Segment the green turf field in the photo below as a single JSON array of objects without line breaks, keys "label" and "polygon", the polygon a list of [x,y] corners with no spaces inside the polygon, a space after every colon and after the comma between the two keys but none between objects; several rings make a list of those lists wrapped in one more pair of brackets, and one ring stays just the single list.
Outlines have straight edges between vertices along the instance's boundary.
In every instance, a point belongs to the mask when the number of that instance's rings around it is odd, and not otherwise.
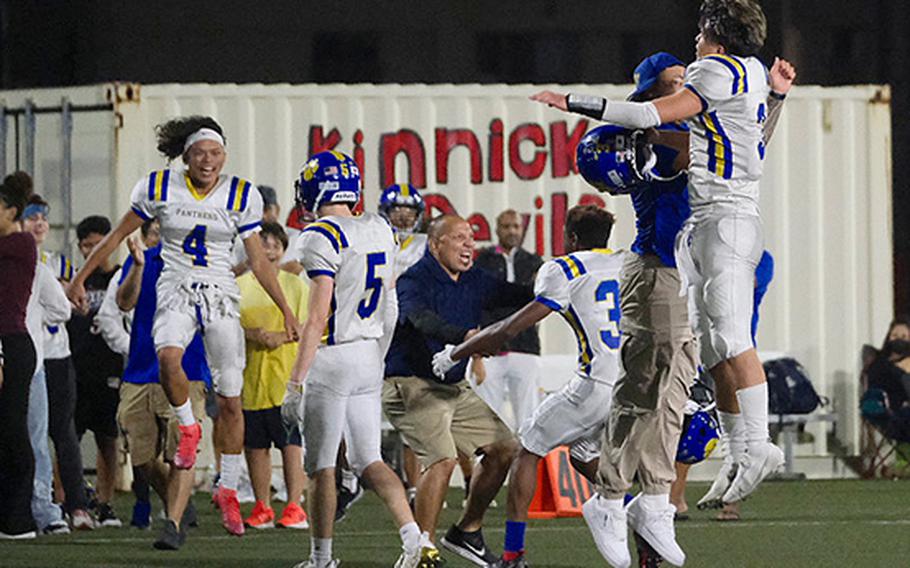
[{"label": "green turf field", "polygon": [[[910,483],[903,481],[814,481],[766,483],[755,498],[745,504],[743,520],[737,523],[717,523],[708,512],[691,511],[691,519],[677,524],[678,539],[689,557],[688,566],[736,567],[839,566],[847,567],[910,566]],[[154,533],[129,528],[97,530],[91,533],[44,537],[28,542],[0,541],[0,566],[108,566],[131,567],[156,566],[207,567],[250,566],[290,566],[308,556],[308,537],[305,531],[270,530],[251,533],[240,539],[224,534],[205,494],[198,494],[196,503],[200,510],[200,528],[192,530],[186,545],[179,552],[162,552],[151,549]],[[372,493],[358,503],[338,529],[334,548],[344,567],[391,567],[399,553],[398,537],[386,512]],[[605,566],[595,549],[582,518],[531,522],[528,531],[528,555],[533,566]],[[490,511],[485,532],[489,546],[501,551],[505,510],[501,507]],[[453,491],[440,526],[445,528],[460,515],[460,492]],[[115,506],[126,521],[133,499],[121,494]],[[690,504],[707,488],[702,484],[693,484],[689,491]],[[466,562],[444,553],[450,567],[469,566]],[[253,506],[243,505],[245,515]]]}]

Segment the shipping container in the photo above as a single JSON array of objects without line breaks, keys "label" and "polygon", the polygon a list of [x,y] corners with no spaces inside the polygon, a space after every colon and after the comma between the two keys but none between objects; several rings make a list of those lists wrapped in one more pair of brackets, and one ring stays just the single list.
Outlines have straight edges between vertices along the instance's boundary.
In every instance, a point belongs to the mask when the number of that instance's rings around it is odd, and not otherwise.
[{"label": "shipping container", "polygon": [[[566,209],[580,202],[601,203],[619,216],[610,244],[615,249],[629,248],[635,229],[629,200],[596,193],[574,170],[574,146],[593,122],[583,117],[560,113],[527,100],[540,85],[160,85],[112,84],[75,88],[0,92],[5,118],[0,136],[0,169],[6,173],[19,167],[34,172],[38,190],[51,202],[53,227],[64,229],[90,213],[119,218],[128,208],[129,190],[138,179],[165,163],[155,149],[154,126],[175,115],[206,114],[215,117],[225,129],[228,153],[226,171],[276,188],[285,213],[293,203],[292,182],[310,152],[333,148],[349,153],[363,166],[367,210],[374,210],[382,186],[408,181],[423,191],[433,213],[455,211],[471,220],[480,247],[495,240],[495,216],[507,207],[523,214],[527,228],[524,247],[548,258],[563,251],[562,232]],[[833,400],[838,438],[854,453],[858,443],[859,350],[863,343],[878,344],[885,332],[893,311],[890,106],[887,86],[794,87],[768,151],[761,195],[767,249],[775,256],[775,276],[762,306],[758,338],[759,351],[791,354],[805,364],[818,391]],[[564,324],[551,317],[541,328],[546,355],[574,354],[575,342]],[[554,87],[624,99],[631,87],[613,85],[577,85]],[[814,425],[814,455],[828,454],[823,425]],[[57,230],[54,247],[73,247],[64,230]],[[559,384],[569,376],[545,377],[547,385]]]}]

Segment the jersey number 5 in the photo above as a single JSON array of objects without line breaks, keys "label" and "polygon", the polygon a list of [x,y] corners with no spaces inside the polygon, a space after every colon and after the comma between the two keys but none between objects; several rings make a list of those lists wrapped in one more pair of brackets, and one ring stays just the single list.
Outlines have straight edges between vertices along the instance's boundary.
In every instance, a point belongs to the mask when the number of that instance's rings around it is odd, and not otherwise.
[{"label": "jersey number 5", "polygon": [[366,319],[372,316],[378,307],[379,301],[381,295],[383,282],[382,278],[376,275],[376,270],[378,267],[386,264],[386,256],[385,252],[379,252],[375,253],[369,253],[366,258],[367,264],[365,290],[370,293],[369,297],[362,300],[358,305],[357,313],[362,319]]},{"label": "jersey number 5", "polygon": [[203,267],[207,266],[207,249],[205,244],[206,232],[206,225],[196,225],[183,241],[183,251],[187,254],[193,257],[193,265]]},{"label": "jersey number 5", "polygon": [[605,280],[599,284],[596,290],[595,298],[598,303],[603,302],[607,302],[607,310],[608,328],[600,330],[600,337],[603,343],[610,349],[614,350],[619,348],[621,339],[619,327],[621,313],[619,301],[620,296],[619,291],[619,283],[615,280]]}]

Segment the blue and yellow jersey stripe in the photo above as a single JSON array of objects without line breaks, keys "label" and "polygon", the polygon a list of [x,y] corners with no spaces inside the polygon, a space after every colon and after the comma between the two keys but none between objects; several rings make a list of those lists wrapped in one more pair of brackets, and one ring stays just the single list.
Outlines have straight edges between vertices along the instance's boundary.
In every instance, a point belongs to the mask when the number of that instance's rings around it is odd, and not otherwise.
[{"label": "blue and yellow jersey stripe", "polygon": [[732,95],[742,94],[748,92],[748,78],[745,64],[737,58],[726,54],[714,54],[706,56],[706,59],[710,59],[718,62],[722,64],[733,74]]},{"label": "blue and yellow jersey stripe", "polygon": [[330,307],[330,310],[325,331],[321,340],[324,345],[336,345],[335,333],[336,323],[335,321],[337,309],[337,304],[335,295],[333,290]]},{"label": "blue and yellow jersey stripe", "polygon": [[573,255],[568,255],[554,259],[556,263],[563,271],[569,281],[587,273],[587,269],[579,258]]},{"label": "blue and yellow jersey stripe", "polygon": [[721,124],[716,111],[698,115],[698,119],[705,128],[708,145],[707,151],[708,157],[708,170],[725,179],[731,179],[733,170],[733,157],[732,144]]},{"label": "blue and yellow jersey stripe", "polygon": [[316,232],[321,234],[329,240],[337,254],[340,250],[348,247],[348,242],[340,226],[332,221],[323,219],[315,222],[311,223],[304,228],[303,232]]},{"label": "blue and yellow jersey stripe", "polygon": [[241,212],[245,211],[252,185],[249,181],[238,177],[232,177],[231,184],[227,204],[228,211]]},{"label": "blue and yellow jersey stripe", "polygon": [[168,193],[170,170],[160,170],[152,172],[149,176],[148,187],[148,200],[155,202],[162,202],[167,201]]},{"label": "blue and yellow jersey stripe", "polygon": [[593,353],[588,339],[579,317],[571,305],[567,308],[562,314],[573,330],[576,336],[578,351],[578,355],[579,369],[585,374],[590,374],[592,365]]},{"label": "blue and yellow jersey stripe", "polygon": [[61,254],[60,256],[59,278],[67,282],[71,280],[74,274],[73,266],[70,260]]}]

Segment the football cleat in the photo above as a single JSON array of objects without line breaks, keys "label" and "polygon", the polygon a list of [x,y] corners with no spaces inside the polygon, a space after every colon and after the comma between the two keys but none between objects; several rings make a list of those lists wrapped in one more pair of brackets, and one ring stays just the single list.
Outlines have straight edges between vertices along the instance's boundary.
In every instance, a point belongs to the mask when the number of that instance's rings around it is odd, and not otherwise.
[{"label": "football cleat", "polygon": [[172,462],[177,469],[189,469],[193,467],[195,463],[198,446],[201,439],[202,432],[201,427],[197,422],[190,426],[179,426],[180,437],[177,450]]},{"label": "football cleat", "polygon": [[479,566],[487,566],[497,561],[497,556],[492,553],[486,545],[483,537],[482,530],[467,532],[461,530],[455,525],[452,526],[441,540],[442,547]]},{"label": "football cleat", "polygon": [[250,515],[244,522],[247,527],[258,529],[263,529],[274,528],[275,526],[274,520],[275,516],[274,510],[261,501],[257,501]]},{"label": "football cleat", "polygon": [[779,469],[784,464],[784,454],[782,450],[770,442],[749,448],[739,465],[738,471],[729,488],[723,496],[723,503],[733,503],[743,500],[752,493],[765,478]]},{"label": "football cleat", "polygon": [[279,527],[304,530],[309,528],[308,518],[306,513],[298,503],[289,503],[285,508],[280,519],[276,523]]},{"label": "football cleat", "polygon": [[738,467],[731,455],[727,454],[724,458],[722,465],[719,471],[707,493],[698,501],[697,506],[698,510],[713,509],[720,509],[723,505],[723,497],[729,488],[732,481],[736,475]]},{"label": "football cleat", "polygon": [[229,534],[236,536],[241,536],[245,533],[244,524],[240,512],[237,491],[221,487],[216,494],[214,499],[217,506],[221,511],[222,517],[222,524]]},{"label": "football cleat", "polygon": [[178,528],[175,522],[171,520],[166,520],[158,539],[153,544],[153,548],[160,550],[178,550],[184,544],[186,536],[184,530]]}]

